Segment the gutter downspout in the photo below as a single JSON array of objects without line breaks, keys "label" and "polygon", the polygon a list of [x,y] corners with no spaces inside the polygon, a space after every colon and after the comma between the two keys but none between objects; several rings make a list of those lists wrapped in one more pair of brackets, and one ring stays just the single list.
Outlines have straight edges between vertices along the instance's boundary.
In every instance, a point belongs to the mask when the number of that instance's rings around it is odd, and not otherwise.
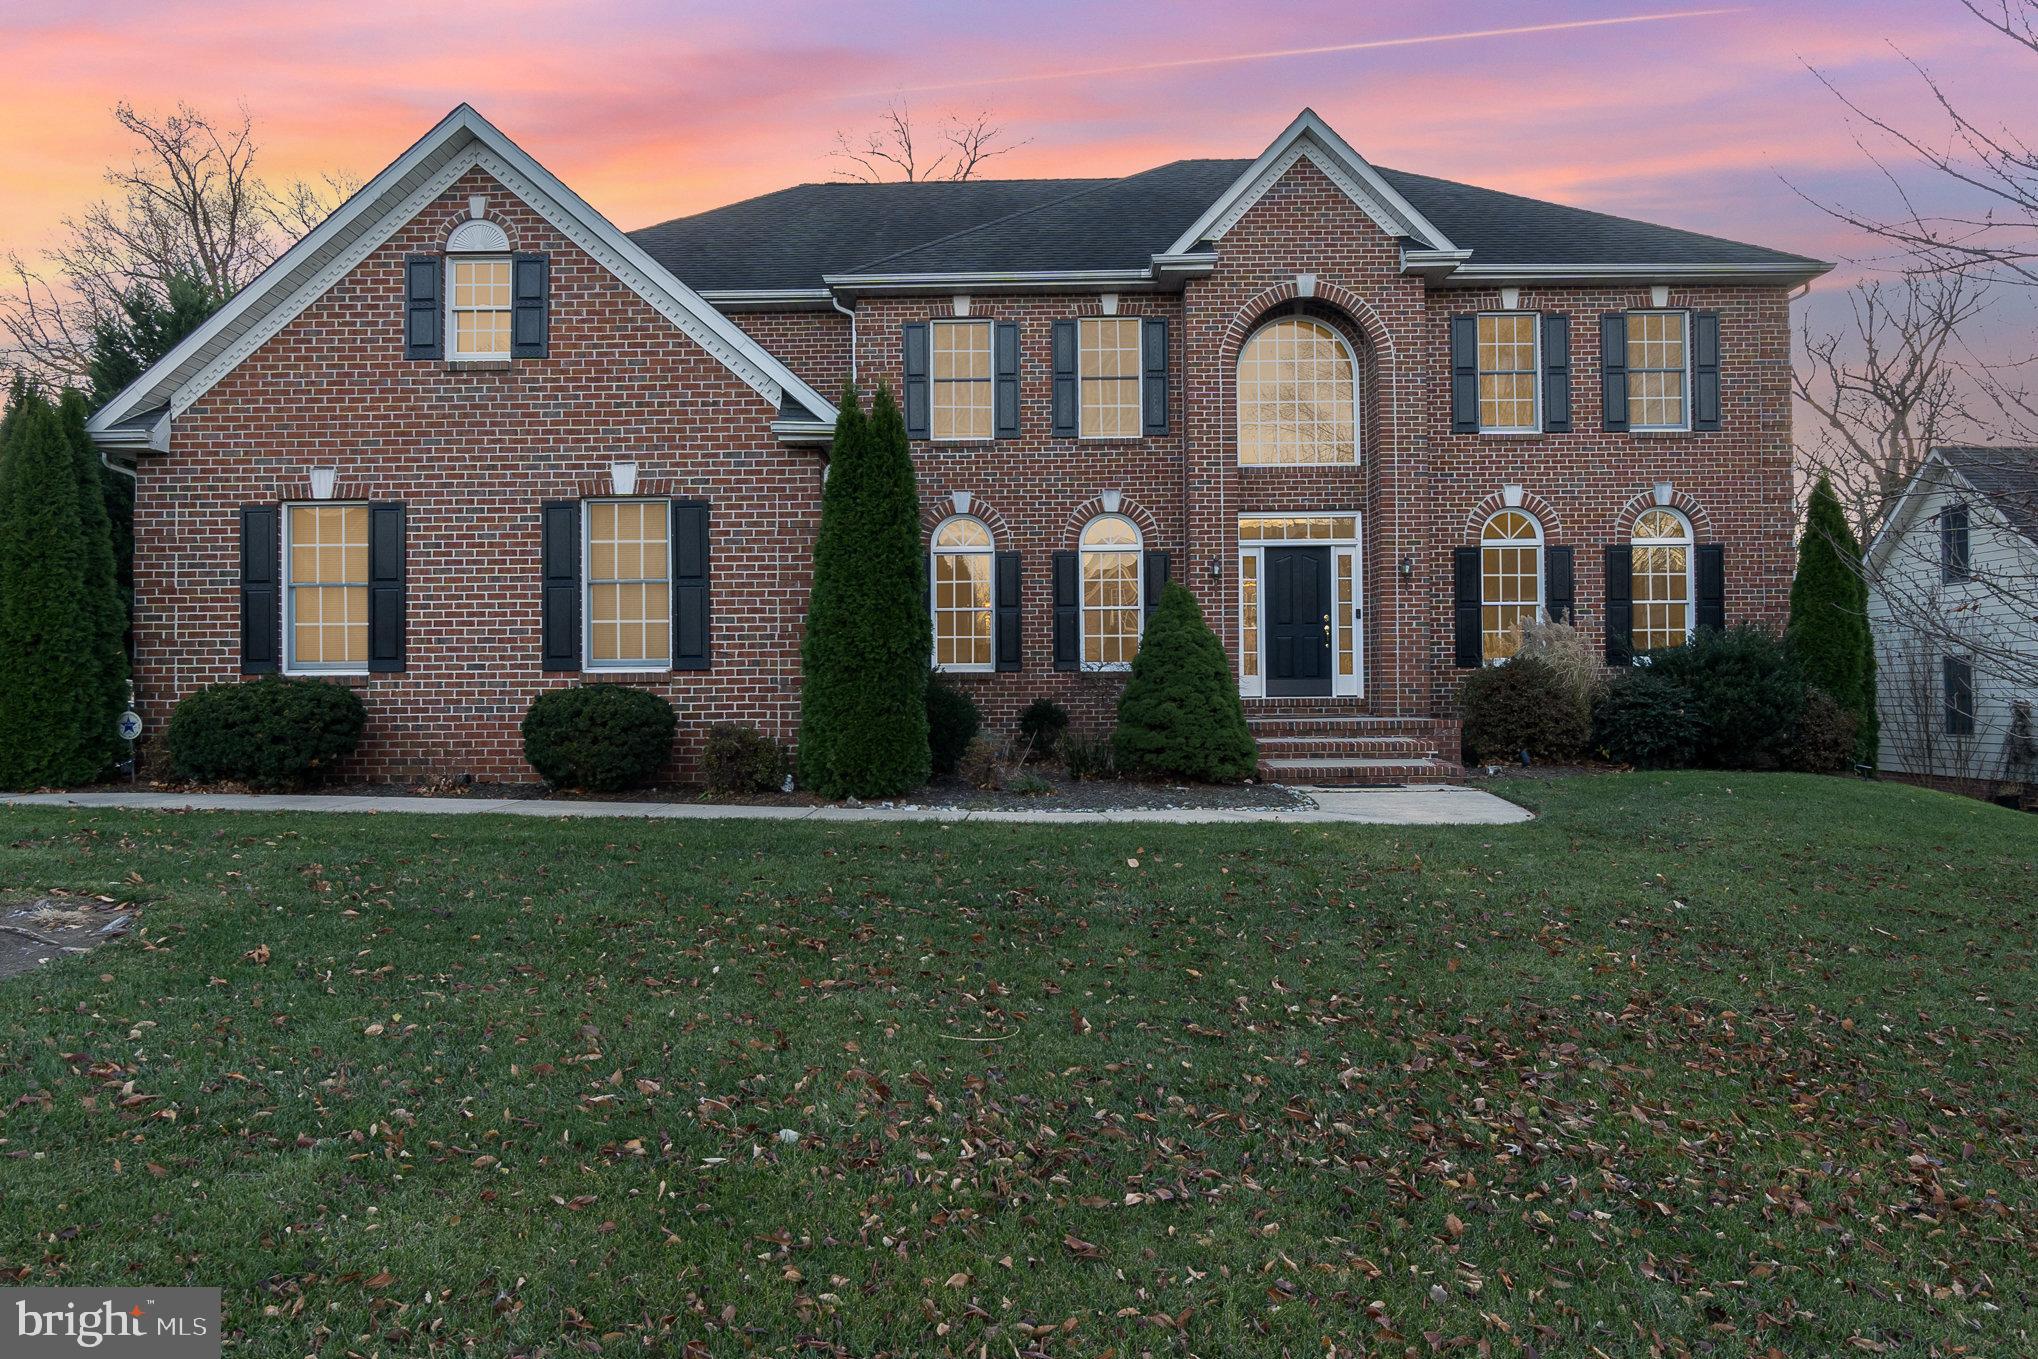
[{"label": "gutter downspout", "polygon": [[849,318],[851,325],[850,381],[856,383],[858,376],[858,362],[857,317],[854,309],[844,307],[838,295],[830,288],[830,302],[834,309]]}]

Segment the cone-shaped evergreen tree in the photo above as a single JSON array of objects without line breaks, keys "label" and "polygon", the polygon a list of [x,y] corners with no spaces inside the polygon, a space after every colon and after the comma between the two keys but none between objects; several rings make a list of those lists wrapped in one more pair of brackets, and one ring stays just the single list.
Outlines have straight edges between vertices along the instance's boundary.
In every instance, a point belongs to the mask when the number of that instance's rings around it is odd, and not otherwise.
[{"label": "cone-shaped evergreen tree", "polygon": [[1256,772],[1257,754],[1230,665],[1222,645],[1208,625],[1193,594],[1180,584],[1169,583],[1147,625],[1119,706],[1113,746],[1119,768],[1138,775],[1217,782],[1244,779]]},{"label": "cone-shaped evergreen tree", "polygon": [[65,389],[57,409],[62,432],[73,457],[79,491],[80,531],[84,554],[85,582],[79,608],[86,614],[93,638],[91,664],[76,677],[95,715],[86,732],[98,739],[102,773],[121,757],[122,747],[116,732],[116,721],[126,705],[129,670],[126,650],[127,606],[117,580],[114,538],[102,484],[100,459],[87,431],[88,408],[84,395],[75,389]]},{"label": "cone-shaped evergreen tree", "polygon": [[1809,683],[1825,690],[1857,718],[1858,754],[1871,763],[1875,759],[1878,741],[1874,650],[1867,615],[1867,592],[1861,550],[1828,479],[1822,476],[1812,492],[1790,597],[1789,641]]},{"label": "cone-shaped evergreen tree", "polygon": [[37,394],[29,393],[14,421],[0,466],[0,787],[17,788],[85,783],[104,771],[105,726],[113,717],[101,714],[91,697],[98,685],[87,678],[98,661],[86,596],[86,547],[80,523],[81,492],[76,462],[56,412]]},{"label": "cone-shaped evergreen tree", "polygon": [[797,763],[802,784],[826,797],[891,797],[927,782],[931,769],[925,694],[931,646],[917,491],[904,422],[888,386],[880,385],[867,420],[852,386],[845,389],[829,464],[803,648],[802,717]]}]

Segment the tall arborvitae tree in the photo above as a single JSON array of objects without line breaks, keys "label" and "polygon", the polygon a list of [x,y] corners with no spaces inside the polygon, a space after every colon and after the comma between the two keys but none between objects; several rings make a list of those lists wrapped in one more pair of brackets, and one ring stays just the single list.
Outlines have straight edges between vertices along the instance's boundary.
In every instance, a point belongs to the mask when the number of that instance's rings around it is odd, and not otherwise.
[{"label": "tall arborvitae tree", "polygon": [[867,420],[852,386],[845,390],[830,458],[804,642],[799,772],[802,784],[828,797],[891,797],[925,783],[931,770],[925,695],[931,645],[917,490],[904,422],[888,386],[880,385]]},{"label": "tall arborvitae tree", "polygon": [[1189,589],[1169,582],[1147,624],[1120,703],[1113,744],[1119,768],[1140,776],[1188,778],[1209,782],[1234,781],[1250,777],[1256,770],[1257,753],[1229,660]]},{"label": "tall arborvitae tree", "polygon": [[1878,745],[1874,644],[1867,618],[1868,595],[1860,547],[1828,478],[1821,476],[1811,495],[1790,598],[1788,639],[1808,681],[1829,693],[1857,718],[1857,748],[1863,760],[1874,762]]},{"label": "tall arborvitae tree", "polygon": [[18,788],[85,783],[102,774],[110,715],[100,712],[92,670],[100,661],[90,610],[84,605],[88,580],[86,544],[80,521],[81,490],[76,463],[58,415],[40,395],[29,392],[18,411],[0,467],[0,787]]},{"label": "tall arborvitae tree", "polygon": [[129,673],[126,645],[128,603],[118,584],[113,537],[100,477],[103,465],[87,431],[87,404],[83,393],[67,388],[58,405],[59,423],[72,455],[79,495],[79,522],[85,569],[84,593],[77,603],[91,627],[93,661],[77,680],[96,717],[86,730],[101,737],[102,772],[120,758],[121,748],[115,723],[126,704]]}]

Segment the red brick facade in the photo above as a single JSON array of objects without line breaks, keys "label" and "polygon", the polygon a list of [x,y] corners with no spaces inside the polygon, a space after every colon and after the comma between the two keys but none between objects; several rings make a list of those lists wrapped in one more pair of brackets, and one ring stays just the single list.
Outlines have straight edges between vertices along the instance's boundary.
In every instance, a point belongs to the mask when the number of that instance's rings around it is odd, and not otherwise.
[{"label": "red brick facade", "polygon": [[[239,676],[237,508],[307,498],[313,465],[338,468],[338,498],[403,502],[407,511],[408,645],[404,672],[356,679],[371,718],[357,774],[529,780],[516,725],[535,693],[579,678],[540,671],[540,502],[609,492],[609,463],[635,459],[640,493],[709,500],[713,663],[706,671],[601,678],[646,685],[671,698],[681,717],[680,770],[708,721],[745,720],[789,741],[796,737],[799,645],[823,454],[774,437],[768,402],[536,212],[477,171],[426,207],[178,417],[168,454],[141,459],[137,493],[137,691],[152,726],[192,689]],[[1171,291],[1119,293],[1118,313],[1170,318],[1170,434],[1114,441],[1055,438],[1050,418],[1051,323],[1103,310],[1101,294],[975,292],[968,313],[1020,326],[1020,436],[975,444],[915,444],[925,522],[931,530],[962,491],[1005,549],[1022,553],[1022,670],[960,677],[1001,729],[1034,697],[1056,696],[1092,728],[1106,723],[1123,676],[1058,673],[1051,663],[1050,554],[1070,548],[1107,491],[1200,598],[1228,648],[1239,646],[1239,515],[1336,511],[1361,515],[1364,700],[1353,708],[1408,717],[1448,716],[1460,673],[1452,667],[1451,548],[1472,542],[1505,483],[1519,484],[1551,543],[1575,548],[1578,622],[1596,632],[1603,620],[1602,548],[1622,541],[1657,482],[1671,482],[1701,541],[1725,545],[1728,617],[1778,622],[1788,593],[1791,534],[1787,302],[1784,288],[1673,288],[1670,304],[1721,313],[1723,418],[1717,433],[1601,433],[1598,314],[1649,305],[1648,288],[1524,288],[1518,306],[1571,315],[1574,433],[1515,437],[1450,432],[1449,317],[1500,305],[1498,293],[1434,288],[1401,271],[1398,245],[1305,159],[1223,236],[1214,270]],[[476,192],[517,249],[545,252],[551,260],[550,356],[476,368],[403,357],[403,257],[438,249]],[[1241,345],[1265,317],[1299,307],[1345,333],[1360,357],[1360,463],[1351,467],[1243,468],[1237,462],[1235,368]],[[747,311],[731,319],[824,396],[836,397],[851,370],[851,320],[835,311]],[[865,296],[856,303],[854,375],[863,390],[902,380],[901,325],[954,314],[948,296]]]}]

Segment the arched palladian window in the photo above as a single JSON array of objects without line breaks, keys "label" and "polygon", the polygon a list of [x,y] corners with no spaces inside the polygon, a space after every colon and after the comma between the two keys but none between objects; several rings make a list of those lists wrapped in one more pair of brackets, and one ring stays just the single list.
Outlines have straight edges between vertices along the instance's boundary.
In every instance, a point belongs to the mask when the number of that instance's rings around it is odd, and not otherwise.
[{"label": "arched palladian window", "polygon": [[511,262],[508,237],[500,225],[485,219],[467,219],[452,231],[447,242],[446,288],[448,333],[451,341],[447,357],[456,360],[506,360],[512,356],[512,331]]},{"label": "arched palladian window", "polygon": [[1693,534],[1688,520],[1678,511],[1652,507],[1637,519],[1632,536],[1632,647],[1637,652],[1685,645],[1691,637],[1693,618],[1692,555]]},{"label": "arched palladian window", "polygon": [[1521,643],[1520,627],[1540,620],[1542,605],[1542,530],[1536,518],[1518,509],[1503,509],[1488,518],[1481,532],[1481,586],[1483,659],[1489,663],[1513,656]]},{"label": "arched palladian window", "polygon": [[1142,599],[1143,544],[1139,531],[1129,519],[1119,515],[1105,515],[1091,521],[1082,531],[1080,560],[1081,584],[1080,625],[1082,668],[1086,670],[1122,669],[1129,666],[1138,650],[1143,622]]},{"label": "arched palladian window", "polygon": [[1240,354],[1237,379],[1238,439],[1239,461],[1244,465],[1347,464],[1358,461],[1357,363],[1350,345],[1332,326],[1310,317],[1286,316],[1266,324],[1249,338]]},{"label": "arched palladian window", "polygon": [[993,668],[992,621],[993,591],[993,538],[985,525],[973,517],[952,517],[938,526],[932,537],[930,570],[935,667],[945,670],[988,671]]}]

